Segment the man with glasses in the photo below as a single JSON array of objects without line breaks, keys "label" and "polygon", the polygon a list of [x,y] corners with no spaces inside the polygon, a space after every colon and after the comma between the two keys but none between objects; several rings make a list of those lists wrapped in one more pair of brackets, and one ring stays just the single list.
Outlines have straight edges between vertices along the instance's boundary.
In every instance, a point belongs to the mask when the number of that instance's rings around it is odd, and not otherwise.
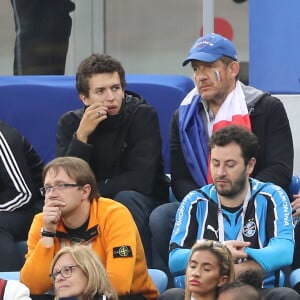
[{"label": "man with glasses", "polygon": [[[290,288],[275,288],[278,284],[278,276],[281,269],[291,264],[293,257],[294,245],[292,211],[288,196],[281,187],[271,183],[265,183],[250,177],[254,168],[258,151],[258,141],[256,136],[250,131],[244,127],[236,125],[230,125],[216,131],[211,137],[208,143],[210,151],[210,170],[213,182],[187,194],[180,205],[176,215],[176,220],[170,243],[169,267],[174,276],[184,275],[192,245],[198,240],[205,239],[218,241],[224,243],[231,252],[235,263],[235,274],[236,280],[251,269],[264,273],[264,277],[262,293],[266,299],[288,299],[300,299],[300,295]],[[183,299],[183,296],[175,297],[177,289],[174,296],[172,291],[166,292],[170,294],[161,297],[161,299]]]},{"label": "man with glasses", "polygon": [[99,257],[106,269],[109,279],[121,299],[157,299],[158,293],[149,276],[144,251],[136,225],[128,209],[120,203],[107,198],[100,197],[95,177],[87,162],[79,158],[73,157],[61,157],[53,160],[46,165],[43,172],[44,185],[41,189],[41,193],[45,196],[45,202],[42,213],[35,216],[28,237],[28,251],[25,263],[20,274],[21,281],[29,287],[32,294],[43,294],[51,288],[51,281],[49,277],[50,266],[53,258],[60,248],[66,245],[83,244],[89,245]]}]

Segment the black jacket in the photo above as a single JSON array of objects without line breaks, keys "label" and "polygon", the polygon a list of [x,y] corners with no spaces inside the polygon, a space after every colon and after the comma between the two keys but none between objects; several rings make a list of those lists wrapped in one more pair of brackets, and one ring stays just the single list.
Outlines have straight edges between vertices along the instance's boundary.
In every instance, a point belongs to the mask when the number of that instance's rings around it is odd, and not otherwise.
[{"label": "black jacket", "polygon": [[11,127],[4,122],[0,120],[0,152],[1,156],[0,163],[0,211],[5,211],[28,210],[35,213],[41,210],[43,203],[39,190],[42,185],[42,178],[41,178],[43,163],[37,153],[29,142],[15,129]]},{"label": "black jacket", "polygon": [[118,192],[126,190],[133,190],[152,197],[157,203],[168,202],[168,183],[165,176],[161,148],[162,143],[157,113],[153,107],[147,104],[143,99],[126,94],[119,114],[114,116],[109,116],[105,121],[101,122],[93,133],[88,137],[88,143],[83,143],[77,140],[74,134],[77,130],[85,109],[81,109],[65,113],[58,122],[57,145],[57,156],[75,156],[83,159],[89,163],[96,176],[98,183],[101,196],[113,198]]},{"label": "black jacket", "polygon": [[[251,120],[252,130],[258,138],[260,148],[253,174],[251,176],[265,182],[271,182],[280,186],[289,194],[289,186],[293,172],[293,160],[294,156],[292,136],[288,118],[284,106],[280,100],[268,94],[249,86],[241,85],[245,94],[246,101]],[[192,190],[200,188],[193,179],[186,164],[182,151],[181,146],[178,128],[178,109],[173,114],[171,129],[171,139],[170,143],[171,155],[171,165],[172,189],[177,199],[181,201],[186,194]]]}]

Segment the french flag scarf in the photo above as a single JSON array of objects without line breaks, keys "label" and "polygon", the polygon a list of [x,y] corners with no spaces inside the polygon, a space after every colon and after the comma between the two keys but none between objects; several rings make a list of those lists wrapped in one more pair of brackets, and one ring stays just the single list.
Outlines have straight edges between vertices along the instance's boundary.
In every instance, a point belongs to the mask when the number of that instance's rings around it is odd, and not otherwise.
[{"label": "french flag scarf", "polygon": [[[206,124],[202,119],[199,111],[200,107],[201,98],[196,87],[185,97],[179,107],[179,134],[183,153],[188,167],[195,182],[201,187],[212,182],[208,166],[209,164],[209,157],[208,140]],[[220,108],[213,122],[212,133],[223,127],[231,124],[235,124],[243,126],[251,130],[251,124],[246,103],[244,94],[239,81],[237,81],[235,89],[229,94]]]}]

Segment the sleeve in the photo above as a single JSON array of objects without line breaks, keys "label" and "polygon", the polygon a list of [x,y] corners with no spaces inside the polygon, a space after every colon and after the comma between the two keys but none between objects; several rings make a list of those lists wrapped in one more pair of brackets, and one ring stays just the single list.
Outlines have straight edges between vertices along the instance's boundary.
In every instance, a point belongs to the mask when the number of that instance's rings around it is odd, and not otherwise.
[{"label": "sleeve", "polygon": [[25,139],[24,140],[24,151],[27,163],[27,165],[29,169],[32,186],[33,195],[35,200],[34,207],[35,205],[35,213],[37,213],[41,211],[44,203],[44,200],[39,191],[40,187],[42,187],[43,183],[42,178],[42,173],[44,165],[44,163],[40,158],[38,154],[31,144]]},{"label": "sleeve", "polygon": [[107,197],[114,197],[115,194],[123,190],[133,190],[150,196],[153,192],[156,178],[161,161],[161,147],[162,143],[161,139],[160,130],[157,113],[153,107],[148,105],[141,105],[135,112],[128,131],[126,141],[130,141],[129,147],[126,157],[126,162],[123,158],[122,165],[122,172],[105,182],[101,181],[99,185],[101,193]]},{"label": "sleeve", "polygon": [[[276,98],[268,96],[262,103],[260,109],[258,104],[257,107],[257,113],[254,117],[253,123],[254,127],[253,129],[259,138],[260,142],[261,151],[260,161],[257,162],[257,169],[254,170],[254,177],[263,182],[271,182],[284,188],[287,193],[288,189],[290,183],[293,171],[293,165],[294,153],[292,136],[288,118],[284,107],[281,101]],[[264,124],[261,124],[263,118],[261,114],[265,114]]]},{"label": "sleeve", "polygon": [[16,130],[7,126],[2,126],[0,134],[0,150],[1,154],[0,167],[0,183],[1,187],[0,198],[0,210],[5,211],[13,211],[25,205],[34,205],[33,202],[37,199],[41,199],[38,188],[42,181],[41,176],[43,164],[33,147],[28,143],[24,137],[19,134]]},{"label": "sleeve", "polygon": [[6,285],[4,295],[3,300],[31,300],[30,296],[30,292],[29,289],[25,285],[18,281],[14,280],[8,280]]},{"label": "sleeve", "polygon": [[81,113],[80,109],[79,111],[74,111],[68,112],[62,116],[58,122],[58,127],[56,139],[57,143],[56,149],[56,153],[57,157],[64,156],[73,156],[78,157],[88,162],[90,161],[90,159],[93,147],[90,144],[81,142],[82,141],[77,140],[75,134],[78,128],[80,122],[80,118],[75,113]]},{"label": "sleeve", "polygon": [[172,117],[171,126],[170,150],[171,152],[171,180],[172,190],[177,200],[180,201],[191,191],[196,189],[200,187],[196,183],[192,177],[188,168],[186,164],[182,150],[179,133],[178,120],[178,110],[174,112]]},{"label": "sleeve", "polygon": [[[272,238],[269,242],[267,246],[261,249],[246,248],[246,253],[258,263],[263,269],[266,273],[282,269],[283,267],[288,266],[292,263],[293,254],[294,250],[294,245],[293,241],[289,240],[276,238]],[[285,253],[285,255],[281,254]]]},{"label": "sleeve", "polygon": [[[202,222],[197,220],[197,215],[201,221],[203,214],[197,210],[197,199],[199,198],[196,191],[193,191],[186,196],[181,203],[177,211],[176,216],[175,224],[173,230],[170,242],[169,264],[169,268],[172,274],[176,276],[185,274],[185,271],[190,253],[191,252],[191,248],[197,240],[197,233],[203,231],[199,227]],[[203,212],[205,215],[205,208]]]},{"label": "sleeve", "polygon": [[26,258],[25,263],[22,268],[20,272],[20,281],[26,285],[30,290],[32,294],[42,294],[48,291],[51,287],[52,283],[49,277],[50,270],[50,266],[55,253],[54,246],[50,248],[46,248],[41,241],[41,229],[43,225],[42,216],[42,212],[41,214],[36,215],[31,226],[28,236],[27,244],[28,246],[28,251],[25,257]]},{"label": "sleeve", "polygon": [[109,278],[112,285],[116,290],[119,296],[129,294],[132,284],[135,267],[139,260],[144,259],[142,253],[138,252],[138,247],[141,246],[136,225],[130,213],[127,208],[118,204],[109,210],[103,217],[105,220],[105,224],[102,231],[105,236],[105,241],[106,261],[104,264]]},{"label": "sleeve", "polygon": [[[265,212],[266,224],[265,226],[260,225],[261,229],[259,230],[266,230],[268,235],[270,238],[266,246],[260,249],[246,248],[246,253],[259,264],[267,272],[278,270],[292,263],[294,250],[294,229],[292,217],[292,211],[288,197],[284,191],[279,186],[271,185],[270,184],[272,191],[269,202],[272,202],[272,205],[268,205],[270,208]],[[260,232],[260,235],[265,233]]]}]

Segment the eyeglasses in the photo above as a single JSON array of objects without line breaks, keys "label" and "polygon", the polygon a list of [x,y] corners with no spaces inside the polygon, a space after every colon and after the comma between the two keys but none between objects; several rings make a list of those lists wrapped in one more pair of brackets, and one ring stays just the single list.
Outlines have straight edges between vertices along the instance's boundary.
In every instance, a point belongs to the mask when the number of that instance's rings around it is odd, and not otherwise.
[{"label": "eyeglasses", "polygon": [[71,277],[73,269],[74,268],[78,267],[78,265],[68,265],[63,267],[59,270],[60,271],[56,270],[52,271],[52,272],[49,276],[53,282],[55,282],[57,278],[57,277],[60,273],[63,278],[67,278]]},{"label": "eyeglasses", "polygon": [[53,191],[61,191],[67,188],[73,187],[77,187],[81,186],[75,183],[60,183],[52,186],[45,186],[40,188],[40,192],[42,196],[44,196],[52,190]]}]

